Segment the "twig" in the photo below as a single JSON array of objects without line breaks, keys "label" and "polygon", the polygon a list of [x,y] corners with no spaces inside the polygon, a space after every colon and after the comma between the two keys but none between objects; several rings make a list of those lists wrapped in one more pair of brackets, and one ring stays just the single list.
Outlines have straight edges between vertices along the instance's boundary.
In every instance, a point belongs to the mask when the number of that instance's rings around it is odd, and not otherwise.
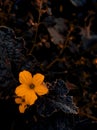
[{"label": "twig", "polygon": [[66,37],[66,40],[64,46],[61,50],[59,54],[59,57],[61,55],[66,47],[69,40],[70,35],[73,30],[73,27],[71,26],[69,31]]},{"label": "twig", "polygon": [[62,61],[60,62],[65,61],[64,58],[60,58],[58,57],[54,59],[46,68],[47,69],[49,69],[52,65],[58,61]]},{"label": "twig", "polygon": [[[74,28],[71,26],[66,38],[66,40],[64,44],[64,46],[59,53],[59,54],[51,63],[47,65],[46,69],[49,69],[52,65],[58,61],[60,61],[60,57],[59,59],[60,56],[63,52],[66,47],[69,40],[70,35]],[[62,57],[62,59],[63,59],[63,58]]]},{"label": "twig", "polygon": [[93,116],[83,112],[79,112],[79,115],[88,117],[90,119],[97,121],[97,118]]},{"label": "twig", "polygon": [[29,53],[29,55],[31,55],[35,46],[36,46],[36,42],[38,30],[39,25],[40,21],[41,14],[41,10],[43,2],[43,0],[41,0],[40,6],[39,9],[39,15],[37,25],[36,30],[35,39],[32,47]]}]

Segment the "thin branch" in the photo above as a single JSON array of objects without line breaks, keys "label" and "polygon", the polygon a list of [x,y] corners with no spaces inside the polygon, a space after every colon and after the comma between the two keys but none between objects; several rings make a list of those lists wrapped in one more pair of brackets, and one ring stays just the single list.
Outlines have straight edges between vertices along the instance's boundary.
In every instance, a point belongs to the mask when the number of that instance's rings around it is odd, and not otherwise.
[{"label": "thin branch", "polygon": [[97,118],[93,116],[83,112],[79,112],[79,115],[88,117],[88,118],[93,120],[96,121],[97,121]]},{"label": "thin branch", "polygon": [[39,15],[37,25],[36,30],[35,39],[32,47],[29,53],[29,55],[31,55],[35,46],[36,46],[36,42],[38,30],[39,25],[41,16],[41,12],[43,1],[44,0],[41,0],[40,6],[39,9]]},{"label": "thin branch", "polygon": [[62,62],[65,61],[64,58],[58,58],[58,57],[54,59],[46,68],[47,69],[49,69],[52,65],[58,61]]},{"label": "thin branch", "polygon": [[[49,69],[52,65],[58,61],[60,61],[60,58],[59,58],[62,53],[64,52],[64,50],[67,46],[67,44],[69,40],[70,35],[74,28],[71,26],[69,31],[66,37],[66,42],[65,40],[64,46],[59,53],[59,54],[51,63],[47,65],[46,69]],[[62,57],[62,59],[63,59],[63,58]]]}]

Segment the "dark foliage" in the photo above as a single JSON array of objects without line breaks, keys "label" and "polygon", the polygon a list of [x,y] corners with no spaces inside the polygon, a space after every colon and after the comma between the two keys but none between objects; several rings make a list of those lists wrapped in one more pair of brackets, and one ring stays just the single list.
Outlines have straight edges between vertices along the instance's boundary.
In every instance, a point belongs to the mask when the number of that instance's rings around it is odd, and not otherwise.
[{"label": "dark foliage", "polygon": [[[22,129],[27,130],[78,130],[82,129],[84,130],[97,128],[97,79],[96,81],[97,73],[97,29],[96,25],[97,21],[97,0],[56,0],[42,0],[42,2],[37,0],[0,0],[0,113],[2,121],[0,122],[1,127],[0,129],[9,130],[18,130]],[[39,97],[35,104],[29,107],[23,115],[18,112],[18,107],[14,101],[14,91],[18,84],[19,84],[18,77],[19,72],[23,70],[27,70],[33,74],[38,73],[38,72],[44,74],[47,85],[49,90],[49,94]],[[4,115],[7,117],[3,120]]]}]

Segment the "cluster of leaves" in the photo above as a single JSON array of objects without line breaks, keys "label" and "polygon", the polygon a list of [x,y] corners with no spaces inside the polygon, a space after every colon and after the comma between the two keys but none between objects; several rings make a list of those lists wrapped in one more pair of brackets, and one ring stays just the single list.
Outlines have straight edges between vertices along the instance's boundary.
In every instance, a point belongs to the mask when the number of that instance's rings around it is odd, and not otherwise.
[{"label": "cluster of leaves", "polygon": [[[10,90],[14,91],[14,89],[18,83],[18,73],[25,69],[32,73],[41,72],[45,75],[45,80],[49,82],[50,94],[39,98],[34,107],[29,108],[24,118],[25,120],[23,124],[26,124],[27,129],[44,129],[42,124],[44,124],[44,127],[48,129],[68,130],[73,129],[70,119],[73,113],[73,119],[76,112],[76,108],[72,101],[71,95],[74,97],[76,104],[79,108],[79,114],[87,117],[94,121],[97,121],[97,105],[96,101],[97,93],[97,81],[95,78],[97,75],[97,30],[96,26],[97,20],[97,13],[96,15],[97,7],[97,1],[91,0],[88,1],[86,0],[79,1],[79,0],[43,0],[37,1],[39,0],[4,0],[6,1],[1,0],[0,3],[0,61],[0,97],[9,97]],[[93,123],[89,120],[81,122],[89,122]],[[31,112],[34,117],[31,117]],[[19,127],[15,125],[15,129],[16,128]],[[78,124],[80,126],[80,120]],[[59,128],[61,124],[62,128]],[[29,115],[30,119],[27,118]],[[35,115],[32,113],[35,112]],[[63,115],[67,113],[67,115]]]}]

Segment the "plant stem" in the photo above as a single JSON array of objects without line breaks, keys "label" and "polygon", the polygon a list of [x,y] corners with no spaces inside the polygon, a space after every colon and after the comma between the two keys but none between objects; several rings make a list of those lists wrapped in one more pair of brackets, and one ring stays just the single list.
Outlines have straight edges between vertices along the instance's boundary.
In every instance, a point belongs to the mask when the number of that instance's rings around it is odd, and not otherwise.
[{"label": "plant stem", "polygon": [[29,55],[31,55],[35,46],[36,46],[36,42],[38,30],[39,24],[40,22],[41,12],[43,1],[44,0],[41,0],[41,2],[39,8],[39,15],[37,25],[36,30],[35,39],[32,47],[29,53]]}]

